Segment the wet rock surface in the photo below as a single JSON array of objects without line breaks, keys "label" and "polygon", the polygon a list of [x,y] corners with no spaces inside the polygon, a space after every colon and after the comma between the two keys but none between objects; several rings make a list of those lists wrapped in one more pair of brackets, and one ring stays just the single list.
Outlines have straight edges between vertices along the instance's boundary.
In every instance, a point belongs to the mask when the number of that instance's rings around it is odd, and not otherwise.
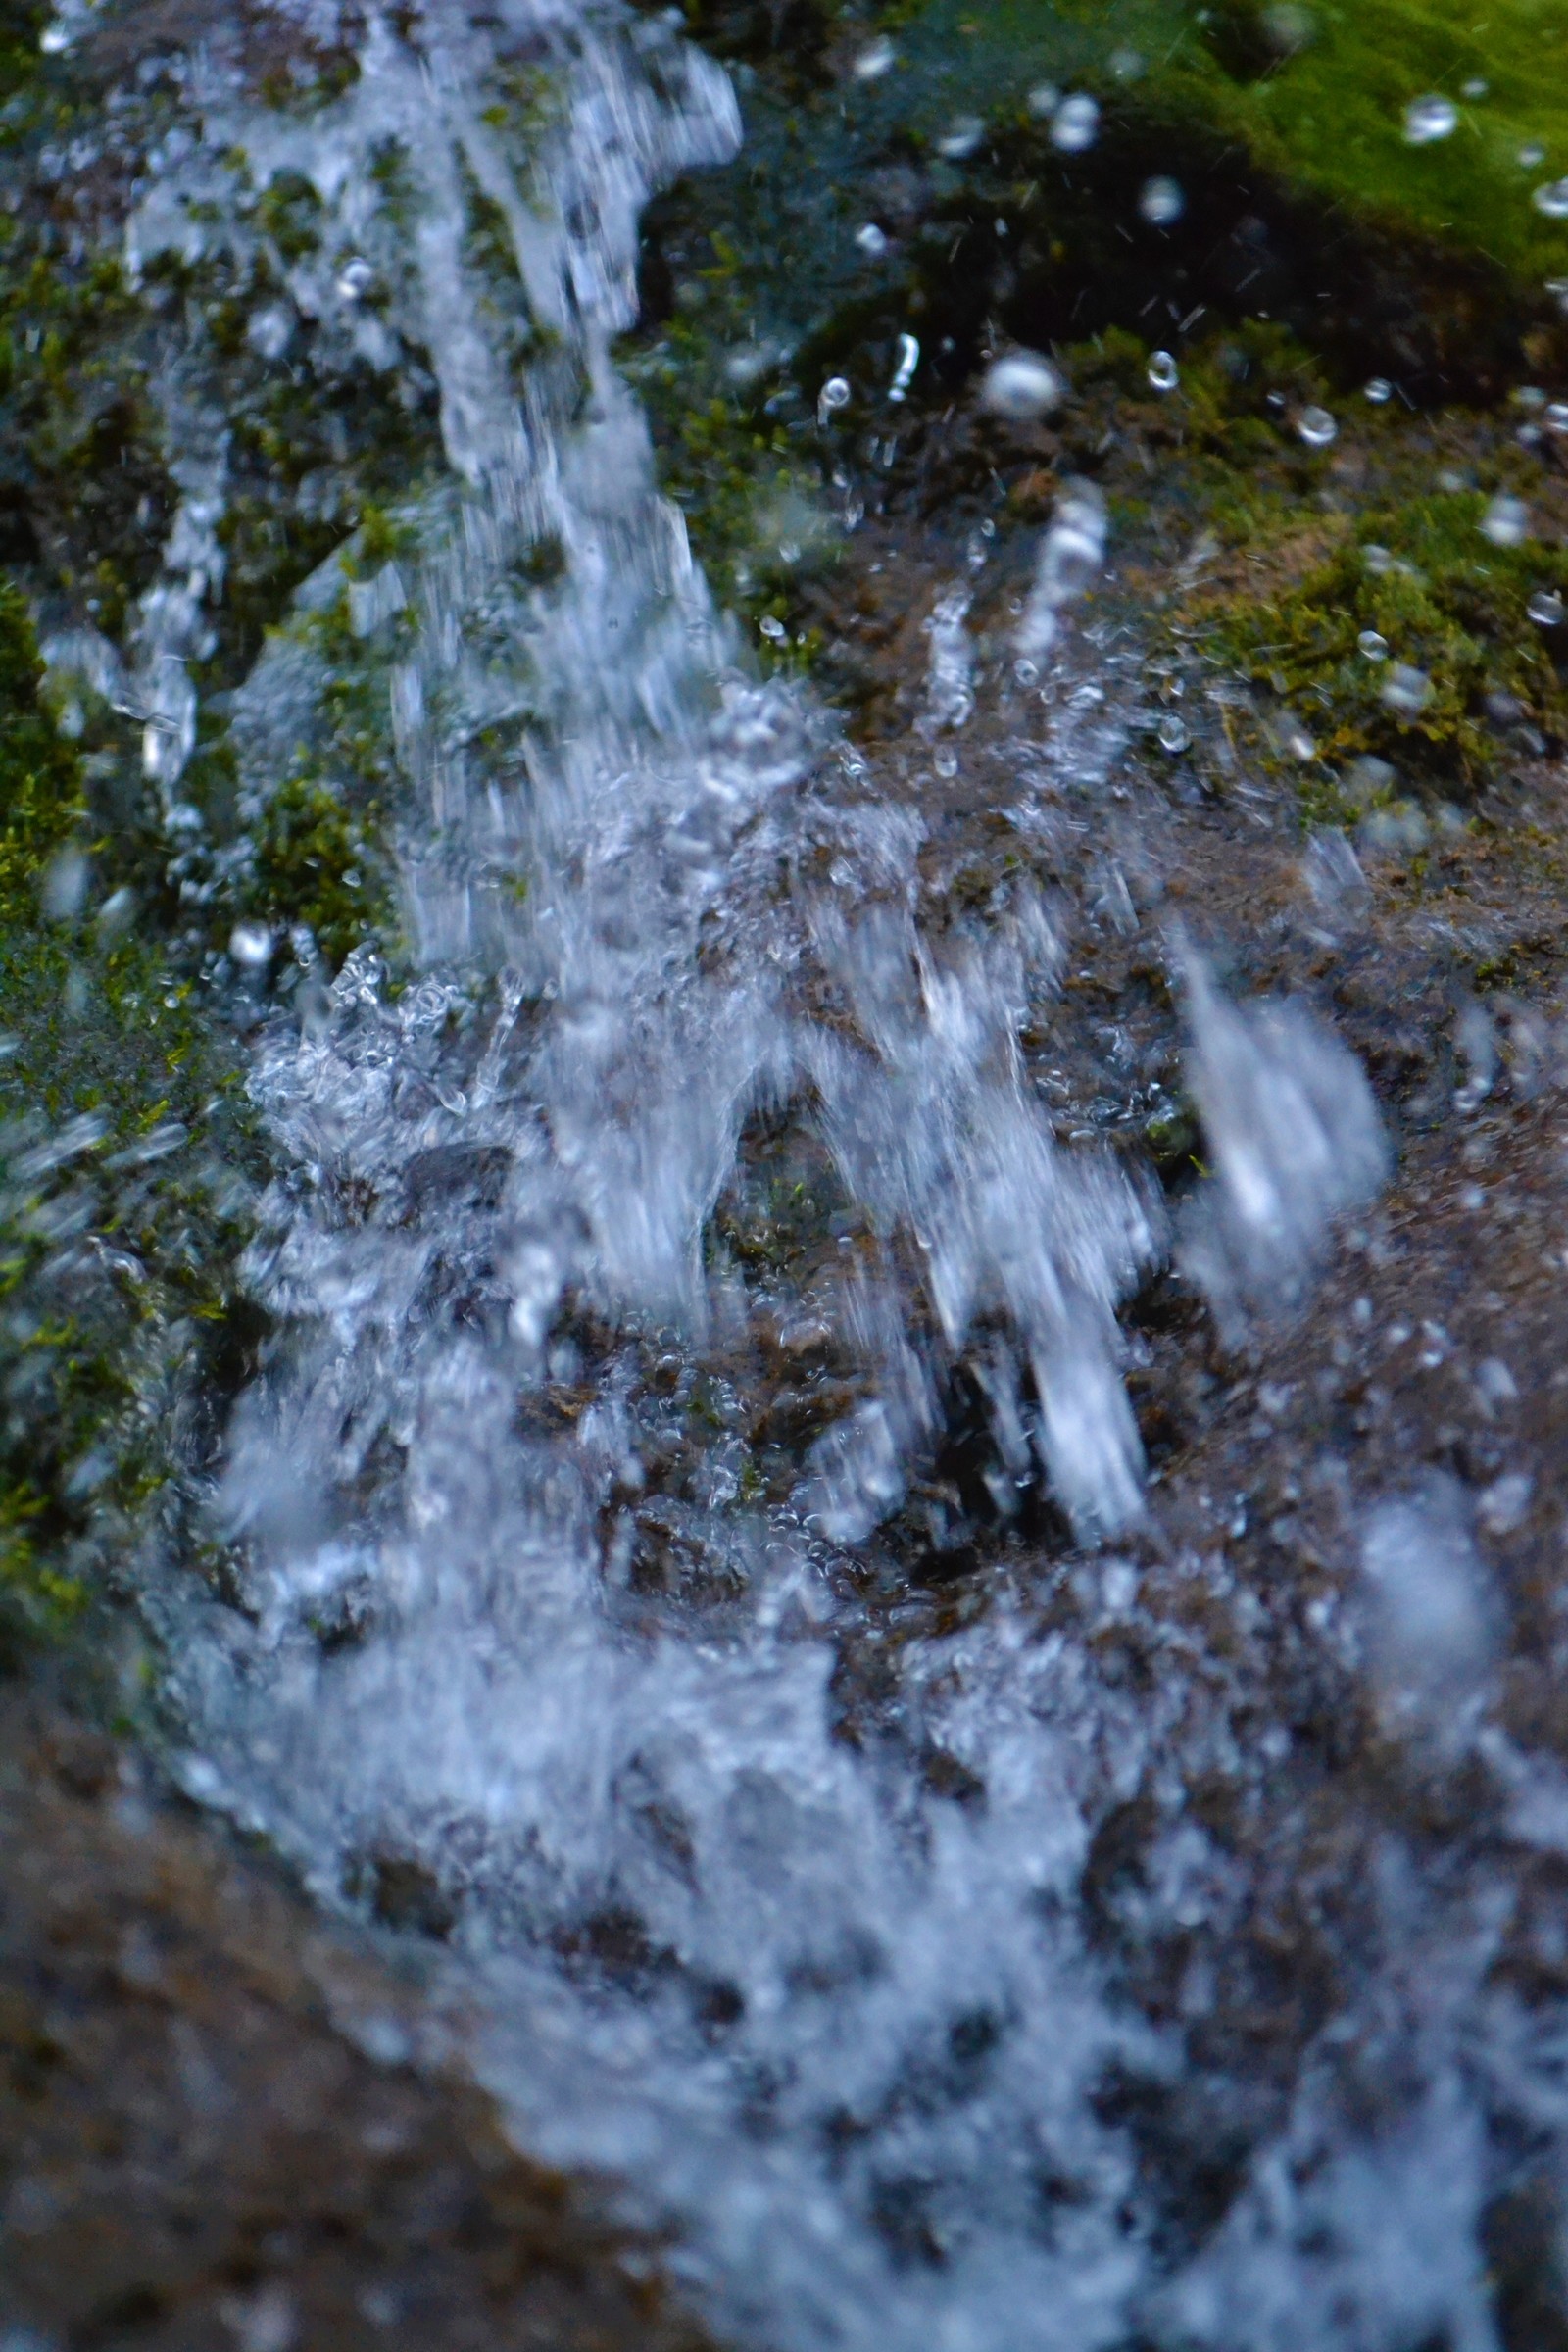
[{"label": "wet rock surface", "polygon": [[250,1855],[159,1788],[133,1751],[50,1696],[0,1686],[0,2317],[17,2346],[189,2348],[189,2352],[284,2352],[414,2342],[435,2346],[695,2347],[704,2339],[667,2310],[650,2248],[631,2249],[595,2216],[584,2192],[516,2156],[487,2100],[464,2078],[460,2034],[429,2012],[416,1979],[323,1926],[266,1857]]},{"label": "wet rock surface", "polygon": [[[1096,27],[1050,13],[1067,85],[1041,100],[1010,58],[988,123],[949,73],[980,24],[830,11],[698,11],[758,118],[737,163],[734,90],[657,24],[527,9],[399,19],[148,12],[82,44],[117,92],[107,194],[74,89],[75,166],[28,127],[10,208],[39,261],[15,303],[29,441],[5,502],[99,835],[42,893],[85,941],[109,882],[144,893],[177,993],[246,1068],[247,1126],[201,1181],[252,1240],[240,1267],[151,1309],[173,1438],[116,1493],[73,1435],[58,1546],[4,1554],[34,1614],[99,1581],[138,1609],[158,1647],[155,1734],[186,1789],[270,1838],[321,1905],[377,1923],[413,1972],[398,1985],[43,1701],[12,1704],[3,1935],[18,1989],[5,2216],[24,2320],[75,2341],[686,2341],[557,2180],[514,2158],[436,2042],[454,1986],[475,2024],[461,2052],[538,2149],[681,2225],[667,2263],[721,2328],[754,2343],[1528,2352],[1563,2341],[1568,1721],[1562,1713],[1564,1004],[1563,343],[1556,298],[1388,220],[1343,231],[1271,162],[1168,116]],[[75,492],[104,447],[60,461],[49,369],[90,410],[129,348],[92,291],[85,228],[99,197],[147,278],[111,284],[156,364],[117,411],[142,541],[88,577]],[[55,1302],[88,1260],[136,1281],[109,1151],[102,1202],[44,1166],[15,1356],[75,1361]],[[1276,12],[1227,11],[1202,43],[1239,90],[1290,90]],[[199,1216],[169,1252],[203,1265]]]}]

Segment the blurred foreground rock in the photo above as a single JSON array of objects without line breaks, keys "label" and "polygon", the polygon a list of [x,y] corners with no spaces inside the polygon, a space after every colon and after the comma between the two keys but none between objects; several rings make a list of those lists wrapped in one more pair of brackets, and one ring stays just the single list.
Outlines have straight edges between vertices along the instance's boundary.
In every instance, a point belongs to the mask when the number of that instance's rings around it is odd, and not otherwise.
[{"label": "blurred foreground rock", "polygon": [[8,2352],[131,2346],[173,2352],[304,2352],[358,2346],[646,2348],[696,2347],[698,2331],[668,2312],[659,2282],[562,2180],[513,2153],[486,2099],[454,2070],[415,2061],[416,2038],[430,2046],[413,1989],[321,1925],[266,1861],[240,1855],[222,1832],[153,1793],[133,1757],[51,1701],[14,1688],[0,1690],[0,2342]]}]

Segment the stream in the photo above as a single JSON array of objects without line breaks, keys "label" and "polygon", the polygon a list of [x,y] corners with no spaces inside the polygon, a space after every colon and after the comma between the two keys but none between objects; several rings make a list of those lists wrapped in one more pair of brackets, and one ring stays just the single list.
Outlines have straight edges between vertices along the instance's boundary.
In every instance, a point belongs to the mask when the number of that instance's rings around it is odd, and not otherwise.
[{"label": "stream", "polygon": [[[1124,1310],[1173,1261],[1230,1333],[1299,1303],[1390,1178],[1390,1146],[1357,1060],[1317,1014],[1235,996],[1174,917],[1151,928],[1180,1009],[1209,1183],[1174,1208],[1132,1154],[1058,1128],[1021,1042],[1063,999],[1070,915],[1017,857],[982,901],[936,920],[921,862],[956,806],[975,803],[1020,846],[1071,838],[1102,886],[1145,817],[1110,779],[1152,721],[1138,645],[1083,601],[1117,547],[1096,493],[1065,484],[1041,529],[1010,644],[979,646],[967,619],[999,558],[981,535],[956,548],[925,626],[923,702],[902,742],[860,745],[808,679],[760,665],[705,582],[612,349],[637,318],[640,218],[661,187],[737,153],[744,130],[731,77],[662,19],[567,0],[439,1],[412,39],[368,9],[352,83],[311,112],[260,110],[193,48],[186,110],[124,231],[132,268],[256,249],[230,159],[317,191],[321,230],[288,300],[372,372],[429,367],[448,478],[400,509],[398,552],[355,572],[331,557],[295,597],[301,615],[342,606],[396,745],[396,859],[415,970],[402,985],[364,948],[329,978],[305,936],[291,1000],[252,1025],[248,1084],[273,1167],[245,1272],[271,1333],[231,1419],[209,1519],[234,1566],[221,1596],[167,1552],[139,1570],[186,1791],[272,1842],[325,1906],[372,1913],[422,1957],[433,2000],[472,2017],[472,2061],[530,2155],[603,2178],[715,2331],[758,2352],[1060,2352],[1208,2345],[1246,2352],[1486,2352],[1498,2342],[1482,2238],[1511,2150],[1556,2178],[1568,2128],[1564,2027],[1526,2021],[1491,1973],[1514,1896],[1496,1847],[1452,1837],[1438,1867],[1395,1826],[1330,1865],[1338,1971],[1284,2058],[1197,2033],[1270,1867],[1268,1825],[1305,1802],[1277,1646],[1223,1554],[1164,1532],[1126,1384],[1140,1351]],[[1338,1493],[1356,1573],[1291,1652],[1343,1708],[1370,1690],[1396,1748],[1536,1808],[1526,1843],[1568,1851],[1568,1806],[1488,1716],[1499,1607],[1451,1482],[1416,1479],[1393,1496]],[[115,687],[143,714],[146,769],[174,832],[199,717],[188,671],[222,585],[227,431],[194,362],[158,386],[178,442],[179,512]],[[318,710],[327,656],[303,627],[271,635],[232,701],[240,808],[258,811]],[[990,1563],[958,1592],[909,1573],[909,1525]],[[1125,1945],[1185,1955],[1159,2001],[1137,1996]],[[1224,1838],[1196,1792],[1223,1783],[1256,1838]],[[506,70],[541,93],[503,129],[493,100]],[[235,932],[239,984],[284,943]],[[245,330],[260,353],[292,332],[285,304]],[[495,236],[482,266],[469,231],[477,190]],[[775,1451],[758,1475],[759,1397]]]}]

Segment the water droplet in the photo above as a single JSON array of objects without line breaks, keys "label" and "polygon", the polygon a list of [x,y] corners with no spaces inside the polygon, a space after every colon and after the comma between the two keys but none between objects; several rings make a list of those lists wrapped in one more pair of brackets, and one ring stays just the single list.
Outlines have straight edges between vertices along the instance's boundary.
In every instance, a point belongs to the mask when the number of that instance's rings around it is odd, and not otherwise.
[{"label": "water droplet", "polygon": [[983,140],[985,127],[982,119],[974,116],[963,116],[956,120],[948,131],[937,143],[939,153],[946,158],[956,161],[965,159],[974,154]]},{"label": "water droplet", "polygon": [[1064,388],[1058,372],[1041,354],[1021,349],[997,359],[987,372],[981,394],[982,404],[989,412],[1013,421],[1023,422],[1039,417],[1058,406]]},{"label": "water droplet", "polygon": [[1458,110],[1451,100],[1442,95],[1431,94],[1409,102],[1404,115],[1404,137],[1408,144],[1419,146],[1442,141],[1451,135],[1458,122]]},{"label": "water droplet", "polygon": [[1568,176],[1544,184],[1534,192],[1533,202],[1537,210],[1548,218],[1555,220],[1568,219]]},{"label": "water droplet", "polygon": [[1052,122],[1051,135],[1053,143],[1060,152],[1081,153],[1093,146],[1098,135],[1100,109],[1094,97],[1080,93],[1066,97],[1056,111]]},{"label": "water droplet", "polygon": [[1365,659],[1380,663],[1388,658],[1389,648],[1387,639],[1376,630],[1368,628],[1360,632],[1357,641],[1358,649]]},{"label": "water droplet", "polygon": [[1409,664],[1396,663],[1381,689],[1381,699],[1385,706],[1400,717],[1415,717],[1432,700],[1433,689],[1430,677],[1419,668]]},{"label": "water droplet", "polygon": [[919,340],[907,331],[899,336],[899,356],[894,377],[887,394],[891,402],[901,402],[905,400],[921,357]]},{"label": "water droplet", "polygon": [[1345,790],[1351,801],[1364,807],[1380,796],[1391,791],[1396,781],[1396,771],[1391,763],[1373,755],[1364,755],[1353,762],[1345,780]]},{"label": "water droplet", "polygon": [[1484,99],[1489,93],[1489,84],[1484,78],[1474,77],[1467,80],[1462,86],[1461,94],[1466,100],[1474,102]]},{"label": "water droplet", "polygon": [[869,258],[878,259],[887,252],[890,241],[884,231],[874,222],[866,222],[856,234],[855,242],[858,249]]},{"label": "water droplet", "polygon": [[884,36],[873,40],[862,49],[855,59],[852,70],[856,79],[865,84],[884,76],[894,64],[897,52],[892,41]]},{"label": "water droplet", "polygon": [[1292,57],[1309,45],[1315,33],[1315,24],[1311,11],[1295,0],[1276,0],[1262,11],[1262,25],[1271,46],[1282,59]]},{"label": "water droplet", "polygon": [[54,921],[71,921],[80,914],[85,900],[89,876],[88,860],[79,849],[67,848],[54,858],[44,878],[41,895],[44,911]]},{"label": "water droplet", "polygon": [[1385,405],[1391,400],[1393,393],[1393,386],[1389,379],[1374,375],[1364,386],[1364,397],[1373,405]]},{"label": "water droplet", "polygon": [[763,636],[776,643],[781,643],[787,638],[787,631],[784,624],[774,615],[768,614],[762,616],[759,621],[759,629]]},{"label": "water droplet", "polygon": [[265,306],[252,315],[246,329],[247,343],[263,358],[270,361],[279,358],[291,339],[295,324],[295,315],[292,305],[285,302],[276,302]]},{"label": "water droplet", "polygon": [[232,958],[241,967],[254,970],[264,967],[271,957],[274,943],[272,932],[269,926],[255,921],[241,921],[234,926],[229,939],[229,952]]},{"label": "water droplet", "polygon": [[1529,143],[1519,149],[1517,160],[1521,167],[1528,169],[1535,168],[1545,160],[1546,149],[1539,143]]},{"label": "water droplet", "polygon": [[1338,422],[1327,410],[1319,406],[1310,406],[1301,412],[1297,420],[1297,430],[1299,437],[1308,447],[1316,449],[1326,447],[1334,441],[1338,433]]},{"label": "water droplet", "polygon": [[1554,627],[1560,625],[1564,616],[1564,603],[1560,594],[1550,591],[1538,591],[1529,598],[1527,609],[1528,617],[1540,627]]},{"label": "water droplet", "polygon": [[1185,208],[1185,196],[1180,184],[1169,176],[1155,175],[1146,181],[1139,196],[1139,212],[1145,220],[1155,226],[1165,226],[1179,219]]},{"label": "water droplet", "polygon": [[1168,754],[1176,756],[1185,751],[1191,743],[1191,731],[1178,712],[1168,711],[1160,716],[1156,728],[1157,741]]},{"label": "water droplet", "polygon": [[1530,531],[1530,511],[1523,500],[1500,493],[1491,501],[1480,526],[1482,533],[1492,544],[1500,548],[1516,547],[1526,541]]},{"label": "water droplet", "polygon": [[1177,388],[1180,380],[1178,366],[1173,356],[1168,351],[1156,351],[1151,356],[1147,370],[1148,379],[1152,388],[1161,393],[1167,393]]},{"label": "water droplet", "polygon": [[851,385],[844,376],[832,376],[824,382],[819,393],[817,412],[819,423],[825,423],[829,416],[847,407],[852,399]]}]

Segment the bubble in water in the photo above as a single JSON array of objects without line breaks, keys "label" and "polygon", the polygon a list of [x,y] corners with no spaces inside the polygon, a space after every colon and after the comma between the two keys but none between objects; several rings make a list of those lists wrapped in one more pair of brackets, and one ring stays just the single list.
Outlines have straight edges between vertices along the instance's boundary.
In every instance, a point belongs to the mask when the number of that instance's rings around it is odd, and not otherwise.
[{"label": "bubble in water", "polygon": [[96,926],[101,937],[109,941],[122,935],[129,928],[135,913],[136,902],[133,894],[126,886],[121,886],[105,900],[96,916]]},{"label": "bubble in water", "polygon": [[1532,200],[1536,209],[1548,218],[1555,220],[1568,219],[1568,176],[1544,184],[1536,189]]},{"label": "bubble in water", "polygon": [[919,340],[907,331],[899,336],[898,347],[899,355],[894,376],[888,395],[891,402],[904,402],[921,358]]},{"label": "bubble in water", "polygon": [[1525,145],[1518,150],[1517,160],[1521,167],[1528,169],[1535,168],[1544,161],[1546,150],[1542,144],[1532,142]]},{"label": "bubble in water", "polygon": [[1161,393],[1167,393],[1177,388],[1180,378],[1178,366],[1173,356],[1167,351],[1159,350],[1152,355],[1147,368],[1147,377],[1152,388]]},{"label": "bubble in water", "polygon": [[1363,562],[1368,572],[1375,576],[1385,576],[1393,567],[1395,559],[1387,548],[1377,543],[1367,543],[1362,550]]},{"label": "bubble in water", "polygon": [[852,70],[855,78],[863,83],[869,83],[885,75],[895,63],[897,53],[894,43],[883,35],[871,41],[856,57]]},{"label": "bubble in water", "polygon": [[1297,430],[1299,437],[1308,447],[1316,449],[1328,446],[1336,439],[1339,427],[1336,419],[1327,410],[1319,406],[1310,406],[1301,412],[1297,420]]},{"label": "bubble in water", "polygon": [[964,116],[956,119],[946,133],[937,142],[938,152],[947,159],[956,161],[966,159],[975,153],[983,141],[985,127],[982,120],[975,116]]},{"label": "bubble in water", "polygon": [[1035,579],[1015,635],[1015,652],[1027,660],[1038,656],[1054,642],[1060,610],[1085,592],[1104,561],[1106,518],[1103,497],[1092,483],[1077,481],[1064,484],[1051,524],[1042,542]]},{"label": "bubble in water", "polygon": [[1404,136],[1407,144],[1422,146],[1446,139],[1457,126],[1458,110],[1452,101],[1441,95],[1431,94],[1409,102],[1404,115]]},{"label": "bubble in water", "polygon": [[1417,716],[1430,703],[1433,693],[1432,681],[1425,671],[1413,665],[1396,662],[1393,667],[1381,690],[1381,699],[1385,706],[1398,716],[1407,718]]},{"label": "bubble in water", "polygon": [[817,412],[819,423],[825,423],[830,416],[848,406],[852,397],[851,385],[844,376],[832,376],[824,382],[819,393]]},{"label": "bubble in water", "polygon": [[1371,404],[1380,406],[1389,403],[1393,394],[1393,386],[1389,379],[1374,375],[1364,386],[1364,396]]},{"label": "bubble in water", "polygon": [[1462,85],[1461,94],[1465,99],[1473,102],[1483,100],[1489,93],[1489,84],[1485,79],[1474,77],[1469,79]]},{"label": "bubble in water", "polygon": [[1436,1477],[1417,1496],[1384,1502],[1370,1516],[1362,1543],[1360,1562],[1369,1661],[1384,1708],[1396,1717],[1441,1730],[1486,1676],[1494,1648],[1494,1607],[1484,1572],[1467,1528],[1461,1494],[1452,1481]]},{"label": "bubble in water", "polygon": [[1549,402],[1544,412],[1543,420],[1547,430],[1555,435],[1568,434],[1568,402]]},{"label": "bubble in water", "polygon": [[857,232],[855,240],[857,247],[870,259],[880,258],[888,251],[890,240],[880,226],[874,222],[867,222]]},{"label": "bubble in water", "polygon": [[1026,422],[1043,416],[1059,405],[1063,392],[1062,378],[1049,361],[1034,351],[1018,350],[997,359],[987,372],[981,394],[982,405],[991,413],[1015,422]]},{"label": "bubble in water", "polygon": [[1146,181],[1139,196],[1139,212],[1145,220],[1155,226],[1164,226],[1172,223],[1180,218],[1185,208],[1185,193],[1176,179],[1165,175],[1155,175]]},{"label": "bubble in water", "polygon": [[1054,116],[1061,102],[1061,94],[1055,84],[1045,82],[1034,86],[1029,92],[1027,102],[1030,113],[1038,119],[1044,120]]},{"label": "bubble in water", "polygon": [[1540,627],[1554,627],[1561,624],[1564,614],[1564,603],[1561,595],[1551,591],[1538,591],[1529,598],[1527,609],[1528,617]]},{"label": "bubble in water", "polygon": [[373,283],[374,271],[371,265],[364,258],[356,256],[347,262],[336,280],[336,291],[344,301],[358,301]]},{"label": "bubble in water", "polygon": [[1192,1050],[1186,1063],[1189,1086],[1202,1122],[1213,1175],[1185,1212],[1181,1261],[1207,1296],[1225,1331],[1239,1336],[1249,1307],[1294,1302],[1322,1257],[1334,1218],[1375,1197],[1388,1173],[1388,1149],[1376,1103],[1360,1065],[1326,1023],[1293,1003],[1263,1002],[1244,1008],[1225,1000],[1199,956],[1184,957]]},{"label": "bubble in water", "polygon": [[230,934],[229,953],[233,960],[243,968],[255,970],[264,967],[270,960],[273,952],[274,938],[270,927],[255,921],[242,921],[234,926]]},{"label": "bubble in water", "polygon": [[68,848],[55,857],[44,877],[41,892],[42,906],[47,916],[54,921],[73,921],[82,910],[88,886],[89,870],[86,857],[79,849]]},{"label": "bubble in water", "polygon": [[1051,132],[1053,144],[1063,153],[1081,153],[1093,146],[1099,133],[1100,111],[1097,101],[1087,94],[1080,93],[1065,97],[1053,118]]},{"label": "bubble in water", "polygon": [[1380,662],[1388,659],[1389,647],[1387,639],[1376,630],[1369,628],[1361,631],[1357,640],[1358,650],[1369,661]]},{"label": "bubble in water", "polygon": [[1156,725],[1156,736],[1162,748],[1170,755],[1177,756],[1189,748],[1192,739],[1190,729],[1178,713],[1166,712],[1161,715]]},{"label": "bubble in water", "polygon": [[1122,46],[1113,51],[1107,61],[1112,77],[1121,82],[1130,82],[1141,78],[1146,70],[1145,60],[1139,51],[1129,46]]},{"label": "bubble in water", "polygon": [[1479,525],[1483,534],[1492,544],[1500,548],[1511,548],[1520,545],[1528,538],[1530,530],[1530,512],[1524,501],[1511,495],[1498,494],[1490,504]]},{"label": "bubble in water", "polygon": [[1363,807],[1390,791],[1396,781],[1396,771],[1391,763],[1373,755],[1364,755],[1353,762],[1345,779],[1345,790],[1349,800]]},{"label": "bubble in water", "polygon": [[295,325],[295,314],[292,306],[285,302],[276,302],[265,306],[252,315],[246,329],[246,341],[261,357],[270,361],[279,358],[291,339]]},{"label": "bubble in water", "polygon": [[1341,916],[1363,910],[1371,899],[1372,891],[1354,850],[1344,831],[1324,828],[1311,834],[1303,861],[1302,874],[1315,901],[1328,915]]},{"label": "bubble in water", "polygon": [[1310,11],[1298,0],[1272,0],[1272,4],[1264,8],[1261,17],[1262,25],[1270,44],[1281,58],[1293,57],[1310,44],[1315,32],[1315,21]]}]

